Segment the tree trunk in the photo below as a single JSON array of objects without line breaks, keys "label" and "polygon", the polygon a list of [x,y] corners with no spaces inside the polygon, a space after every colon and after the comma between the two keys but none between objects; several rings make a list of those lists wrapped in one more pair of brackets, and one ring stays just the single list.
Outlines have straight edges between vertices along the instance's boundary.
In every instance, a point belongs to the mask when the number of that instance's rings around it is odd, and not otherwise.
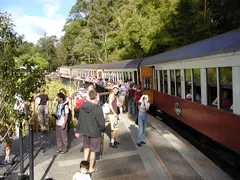
[{"label": "tree trunk", "polygon": [[89,53],[88,56],[88,63],[91,64],[91,53]]},{"label": "tree trunk", "polygon": [[109,60],[108,59],[108,55],[107,44],[107,32],[104,36],[104,45],[105,57],[105,61]]},{"label": "tree trunk", "polygon": [[206,8],[207,4],[207,0],[204,0],[204,22],[206,18],[206,14],[207,6]]}]

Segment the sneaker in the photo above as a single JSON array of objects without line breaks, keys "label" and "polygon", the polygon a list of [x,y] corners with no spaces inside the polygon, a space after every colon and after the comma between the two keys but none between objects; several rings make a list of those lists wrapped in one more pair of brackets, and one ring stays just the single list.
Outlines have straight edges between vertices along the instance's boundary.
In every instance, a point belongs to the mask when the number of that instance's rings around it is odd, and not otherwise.
[{"label": "sneaker", "polygon": [[142,141],[141,144],[146,144],[146,142]]},{"label": "sneaker", "polygon": [[56,153],[61,153],[63,151],[59,149],[59,150],[56,151]]},{"label": "sneaker", "polygon": [[143,145],[141,143],[137,143],[137,146],[141,147]]},{"label": "sneaker", "polygon": [[114,143],[115,145],[119,145],[120,143],[116,141]]},{"label": "sneaker", "polygon": [[61,151],[61,154],[64,154],[68,152],[68,150],[65,150]]},{"label": "sneaker", "polygon": [[110,143],[109,146],[113,148],[118,148],[118,146],[116,144],[112,143]]}]

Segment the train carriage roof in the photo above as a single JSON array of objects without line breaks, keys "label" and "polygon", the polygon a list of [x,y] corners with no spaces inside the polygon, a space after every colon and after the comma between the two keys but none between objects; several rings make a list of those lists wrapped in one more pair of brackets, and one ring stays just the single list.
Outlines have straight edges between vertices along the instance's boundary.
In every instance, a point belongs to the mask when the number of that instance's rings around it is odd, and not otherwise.
[{"label": "train carriage roof", "polygon": [[237,29],[217,36],[190,44],[167,52],[150,57],[146,58],[141,62],[140,66],[158,64],[156,63],[167,62],[189,59],[205,56],[214,55],[231,52],[240,50],[240,29]]},{"label": "train carriage roof", "polygon": [[92,70],[98,69],[99,64],[82,64],[78,65],[71,66],[68,68],[75,69],[94,69]]},{"label": "train carriage roof", "polygon": [[137,69],[139,65],[143,59],[143,58],[139,59],[132,59],[128,60],[116,61],[108,63],[103,64],[99,64],[98,68],[101,69]]}]

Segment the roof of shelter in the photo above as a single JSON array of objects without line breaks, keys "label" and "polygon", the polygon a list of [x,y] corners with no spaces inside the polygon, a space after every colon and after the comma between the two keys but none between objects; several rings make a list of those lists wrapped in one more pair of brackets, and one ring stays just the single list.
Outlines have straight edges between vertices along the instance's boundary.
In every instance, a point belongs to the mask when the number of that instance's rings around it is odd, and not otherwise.
[{"label": "roof of shelter", "polygon": [[128,68],[126,69],[134,68],[132,69],[137,68],[138,68],[139,64],[142,62],[143,58],[139,59],[134,59],[119,61],[110,62],[110,63],[101,64],[97,67],[100,69],[125,69]]},{"label": "roof of shelter", "polygon": [[240,29],[237,29],[217,36],[200,41],[169,51],[156,55],[146,58],[141,62],[140,66],[149,65],[163,62],[167,62],[180,60],[189,59],[205,56],[214,55],[231,52],[240,50]]}]

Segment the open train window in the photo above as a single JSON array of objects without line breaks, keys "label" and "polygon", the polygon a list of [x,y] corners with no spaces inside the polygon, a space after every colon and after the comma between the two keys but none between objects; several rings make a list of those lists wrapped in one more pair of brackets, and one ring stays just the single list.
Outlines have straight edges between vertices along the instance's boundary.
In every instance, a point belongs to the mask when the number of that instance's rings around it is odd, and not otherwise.
[{"label": "open train window", "polygon": [[232,112],[232,107],[233,109],[232,102],[233,93],[232,90],[232,68],[230,67],[224,67],[222,68],[211,68],[207,69],[208,89],[208,105],[215,107],[219,109],[223,109],[227,111]]},{"label": "open train window", "polygon": [[186,69],[185,72],[185,87],[186,97],[184,97],[188,100],[192,101],[193,96],[194,97],[192,85],[192,78],[193,80],[192,74],[192,70],[190,69]]},{"label": "open train window", "polygon": [[164,84],[164,93],[168,93],[168,80],[167,76],[168,78],[167,74],[167,70],[163,70],[163,74],[164,74],[163,78]]},{"label": "open train window", "polygon": [[151,84],[149,83],[151,83],[150,78],[144,78],[144,89],[150,89],[151,88]]},{"label": "open train window", "polygon": [[171,84],[171,95],[176,96],[175,89],[176,89],[175,84],[176,80],[175,82],[176,77],[175,74],[175,70],[170,70],[170,74]]},{"label": "open train window", "polygon": [[159,84],[158,75],[158,70],[155,70],[155,90],[158,91],[159,91],[158,84]]},{"label": "open train window", "polygon": [[201,80],[200,69],[193,69],[194,85],[194,101],[198,103],[201,103]]},{"label": "open train window", "polygon": [[175,70],[176,72],[176,86],[177,96],[180,97],[181,97],[181,77],[180,70]]},{"label": "open train window", "polygon": [[216,69],[217,68],[208,68],[207,71],[207,89],[208,101],[208,105],[212,106],[214,101],[216,100],[217,96],[217,81],[216,76],[217,78]]},{"label": "open train window", "polygon": [[159,71],[160,79],[160,92],[164,92],[164,91],[163,88],[164,90],[163,79],[163,71],[161,70]]},{"label": "open train window", "polygon": [[213,105],[220,109],[220,108],[227,111],[232,112],[233,106],[233,101],[232,82],[232,68],[230,67],[225,67],[223,68],[216,68],[216,77],[217,95],[215,99],[213,100],[212,105]]}]

